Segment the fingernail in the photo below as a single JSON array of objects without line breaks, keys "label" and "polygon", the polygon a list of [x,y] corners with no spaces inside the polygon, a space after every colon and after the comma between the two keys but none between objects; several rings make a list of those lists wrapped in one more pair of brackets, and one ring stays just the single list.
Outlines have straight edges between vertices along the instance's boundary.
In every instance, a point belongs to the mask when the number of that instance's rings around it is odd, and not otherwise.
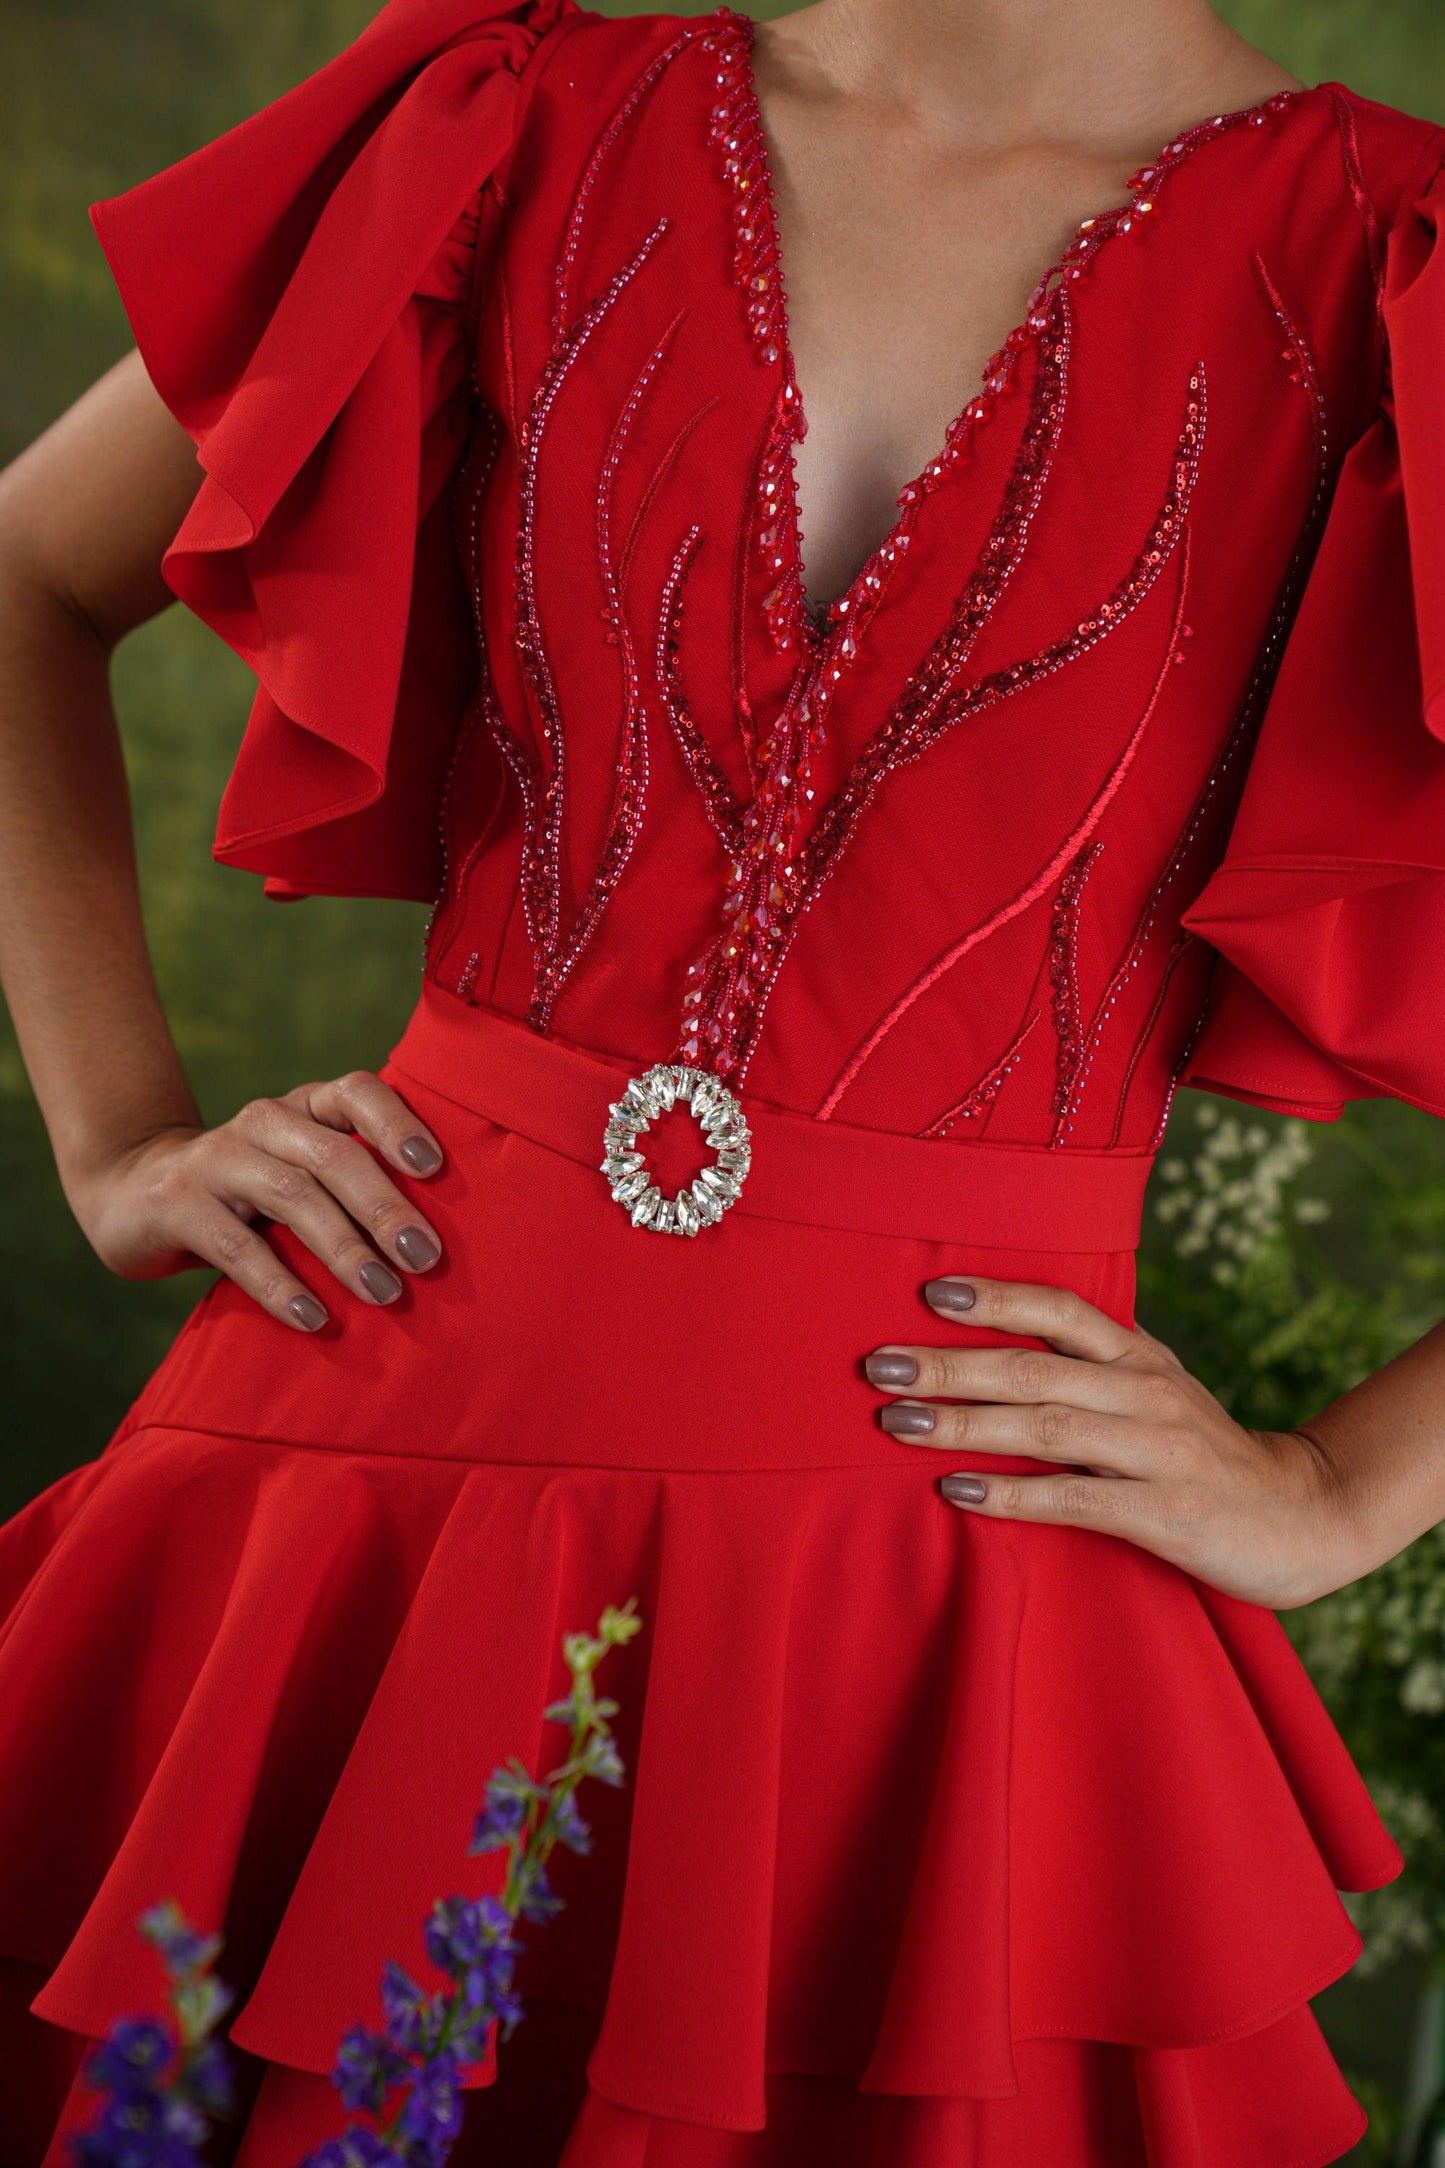
[{"label": "fingernail", "polygon": [[869,1381],[880,1387],[904,1386],[916,1382],[918,1367],[915,1359],[905,1353],[886,1351],[879,1351],[867,1356],[864,1367]]},{"label": "fingernail", "polygon": [[900,1403],[884,1407],[880,1413],[880,1422],[885,1431],[900,1437],[922,1436],[932,1432],[935,1427],[936,1417],[933,1409],[923,1404]]},{"label": "fingernail", "polygon": [[437,1244],[419,1228],[409,1227],[402,1230],[395,1238],[395,1247],[406,1263],[416,1270],[423,1270],[434,1264],[440,1254]]},{"label": "fingernail", "polygon": [[423,1175],[431,1173],[441,1164],[442,1154],[430,1140],[419,1134],[404,1139],[399,1146],[400,1154],[414,1172]]},{"label": "fingernail", "polygon": [[361,1266],[358,1276],[363,1286],[376,1302],[383,1304],[393,1301],[402,1293],[402,1281],[381,1261],[369,1261]]},{"label": "fingernail", "polygon": [[316,1332],[328,1322],[328,1313],[322,1305],[309,1295],[301,1294],[289,1300],[288,1309],[307,1332]]},{"label": "fingernail", "polygon": [[955,1312],[965,1312],[976,1305],[976,1289],[963,1279],[945,1278],[927,1282],[924,1292],[926,1300],[935,1308]]},{"label": "fingernail", "polygon": [[957,1504],[980,1504],[987,1498],[987,1483],[982,1479],[973,1475],[954,1474],[943,1478],[939,1487],[943,1496],[950,1502]]}]

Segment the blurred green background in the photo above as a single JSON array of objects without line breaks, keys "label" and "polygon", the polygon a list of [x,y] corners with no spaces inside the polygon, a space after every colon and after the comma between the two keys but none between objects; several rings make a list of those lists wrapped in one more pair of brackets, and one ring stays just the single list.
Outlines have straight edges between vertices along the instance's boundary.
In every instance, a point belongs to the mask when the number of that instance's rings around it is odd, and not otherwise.
[{"label": "blurred green background", "polygon": [[[1278,1426],[1301,1418],[1445,1312],[1445,1132],[1411,1111],[1376,1103],[1320,1133],[1220,1109],[1184,1094],[1173,1122],[1145,1247],[1143,1314],[1245,1419]],[[0,461],[34,435],[128,345],[127,327],[86,218],[86,206],[179,157],[321,64],[375,13],[374,0],[0,0]],[[385,1056],[417,986],[423,912],[382,904],[267,905],[251,879],[215,868],[208,855],[213,815],[249,701],[248,674],[178,609],[130,641],[117,659],[117,689],[139,825],[148,918],[164,995],[207,1113],[219,1118],[253,1095]],[[1437,1812],[1445,1796],[1445,1550],[1438,1535],[1364,1586],[1289,1622],[1412,1860],[1405,1884],[1361,1909],[1374,1967],[1323,1998],[1321,2016],[1377,2118],[1359,2161],[1400,2160],[1411,2026],[1445,1938],[1445,1845]],[[104,1274],[70,1223],[8,1028],[0,1030],[0,1402],[5,1409],[0,1515],[99,1450],[200,1289],[196,1279],[132,1287]],[[1227,0],[1222,14],[1307,81],[1337,78],[1372,96],[1445,121],[1445,9],[1440,0]]]}]

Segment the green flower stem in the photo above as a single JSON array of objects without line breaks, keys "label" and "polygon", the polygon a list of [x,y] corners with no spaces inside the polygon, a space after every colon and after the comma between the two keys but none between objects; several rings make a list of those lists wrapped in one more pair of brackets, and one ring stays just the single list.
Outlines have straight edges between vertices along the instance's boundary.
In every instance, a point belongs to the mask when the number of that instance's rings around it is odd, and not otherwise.
[{"label": "green flower stem", "polygon": [[[571,1679],[569,1744],[565,1760],[538,1785],[517,1762],[511,1766],[531,1786],[523,1824],[508,1846],[508,1864],[499,1903],[516,1923],[527,1897],[558,1843],[557,1819],[561,1804],[575,1792],[592,1769],[591,1745],[610,1736],[609,1715],[616,1713],[616,1704],[598,1700],[594,1682],[595,1670],[612,1647],[627,1643],[640,1628],[633,1601],[620,1609],[610,1606],[602,1614],[597,1637],[569,1633],[562,1644]],[[440,2027],[429,2047],[429,2060],[447,2048],[461,2010],[458,1993],[444,2000]],[[400,2137],[410,2087],[407,2083],[389,2120],[382,2126],[380,2105],[376,2110],[380,2137],[388,2144]]]}]

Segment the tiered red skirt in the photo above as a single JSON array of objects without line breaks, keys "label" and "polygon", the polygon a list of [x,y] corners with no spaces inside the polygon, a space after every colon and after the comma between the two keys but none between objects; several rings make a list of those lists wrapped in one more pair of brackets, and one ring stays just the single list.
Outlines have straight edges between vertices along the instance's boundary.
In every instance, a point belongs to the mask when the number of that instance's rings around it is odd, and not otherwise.
[{"label": "tiered red skirt", "polygon": [[[521,1983],[534,2012],[471,2103],[459,2162],[643,2168],[1311,2168],[1345,2152],[1364,2126],[1307,2006],[1359,1951],[1336,1889],[1378,1885],[1400,1860],[1278,1623],[1113,1538],[960,1516],[938,1499],[939,1456],[882,1434],[860,1364],[872,1346],[934,1335],[921,1284],[951,1270],[1064,1282],[1125,1317],[1133,1286],[1127,1228],[1145,1170],[837,1132],[816,1165],[810,1124],[755,1108],[755,1160],[741,1204],[691,1243],[632,1228],[597,1171],[601,1125],[621,1071],[430,994],[388,1074],[445,1143],[448,1166],[424,1191],[447,1257],[396,1311],[375,1312],[328,1287],[336,1322],[313,1341],[284,1333],[223,1281],[202,1303],[114,1442],[0,1531],[0,2162],[57,2168],[89,2101],[71,2082],[82,2043],[157,1995],[135,1916],[166,1894],[225,1936],[247,2100],[235,2134],[241,2168],[286,2168],[345,2119],[325,2077],[346,2024],[375,2021],[385,1958],[428,1978],[419,1927],[434,1897],[485,1884],[465,1845],[488,1771],[509,1753],[544,1763],[560,1741],[541,1715],[562,1684],[561,1633],[636,1595],[646,1631],[608,1662],[629,1786],[591,1799],[598,1851],[563,1863],[564,1915],[531,1935]],[[1055,1246],[1022,1248],[1052,1212]]]}]

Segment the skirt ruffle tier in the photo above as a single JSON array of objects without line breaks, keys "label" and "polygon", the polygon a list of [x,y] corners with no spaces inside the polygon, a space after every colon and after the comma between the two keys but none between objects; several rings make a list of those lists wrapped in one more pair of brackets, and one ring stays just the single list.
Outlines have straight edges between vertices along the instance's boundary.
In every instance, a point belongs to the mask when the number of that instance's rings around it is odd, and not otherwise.
[{"label": "skirt ruffle tier", "polygon": [[[391,1316],[336,1298],[338,1324],[313,1343],[286,1336],[223,1282],[202,1304],[115,1442],[0,1530],[0,2079],[0,2161],[57,2168],[89,2101],[70,2083],[81,2043],[156,2000],[157,1973],[133,1923],[162,1895],[227,1936],[222,1972],[240,1991],[232,2035],[252,2080],[237,2140],[241,2168],[286,2168],[345,2120],[325,2077],[347,2024],[379,2021],[378,1980],[388,1956],[429,1978],[419,1928],[436,1896],[484,1887],[494,1864],[464,1856],[487,1773],[511,1753],[545,1767],[561,1739],[541,1714],[564,1685],[560,1635],[635,1594],[646,1630],[607,1661],[629,1784],[591,1797],[595,1854],[562,1860],[560,1920],[530,1932],[520,1983],[535,2015],[536,2113],[526,2113],[524,2027],[472,2101],[458,2160],[605,2168],[1310,2168],[1340,2157],[1364,2127],[1307,2006],[1360,1949],[1336,1889],[1375,1887],[1400,1859],[1277,1621],[1110,1537],[971,1519],[940,1504],[937,1457],[879,1432],[857,1362],[871,1345],[925,1335],[920,1283],[947,1269],[1061,1278],[1109,1301],[1121,1264],[788,1225],[742,1213],[689,1244],[631,1229],[594,1173],[395,1070],[394,1079],[448,1146],[448,1170],[425,1191],[448,1261]],[[569,2136],[540,2137],[575,2065]]]}]

